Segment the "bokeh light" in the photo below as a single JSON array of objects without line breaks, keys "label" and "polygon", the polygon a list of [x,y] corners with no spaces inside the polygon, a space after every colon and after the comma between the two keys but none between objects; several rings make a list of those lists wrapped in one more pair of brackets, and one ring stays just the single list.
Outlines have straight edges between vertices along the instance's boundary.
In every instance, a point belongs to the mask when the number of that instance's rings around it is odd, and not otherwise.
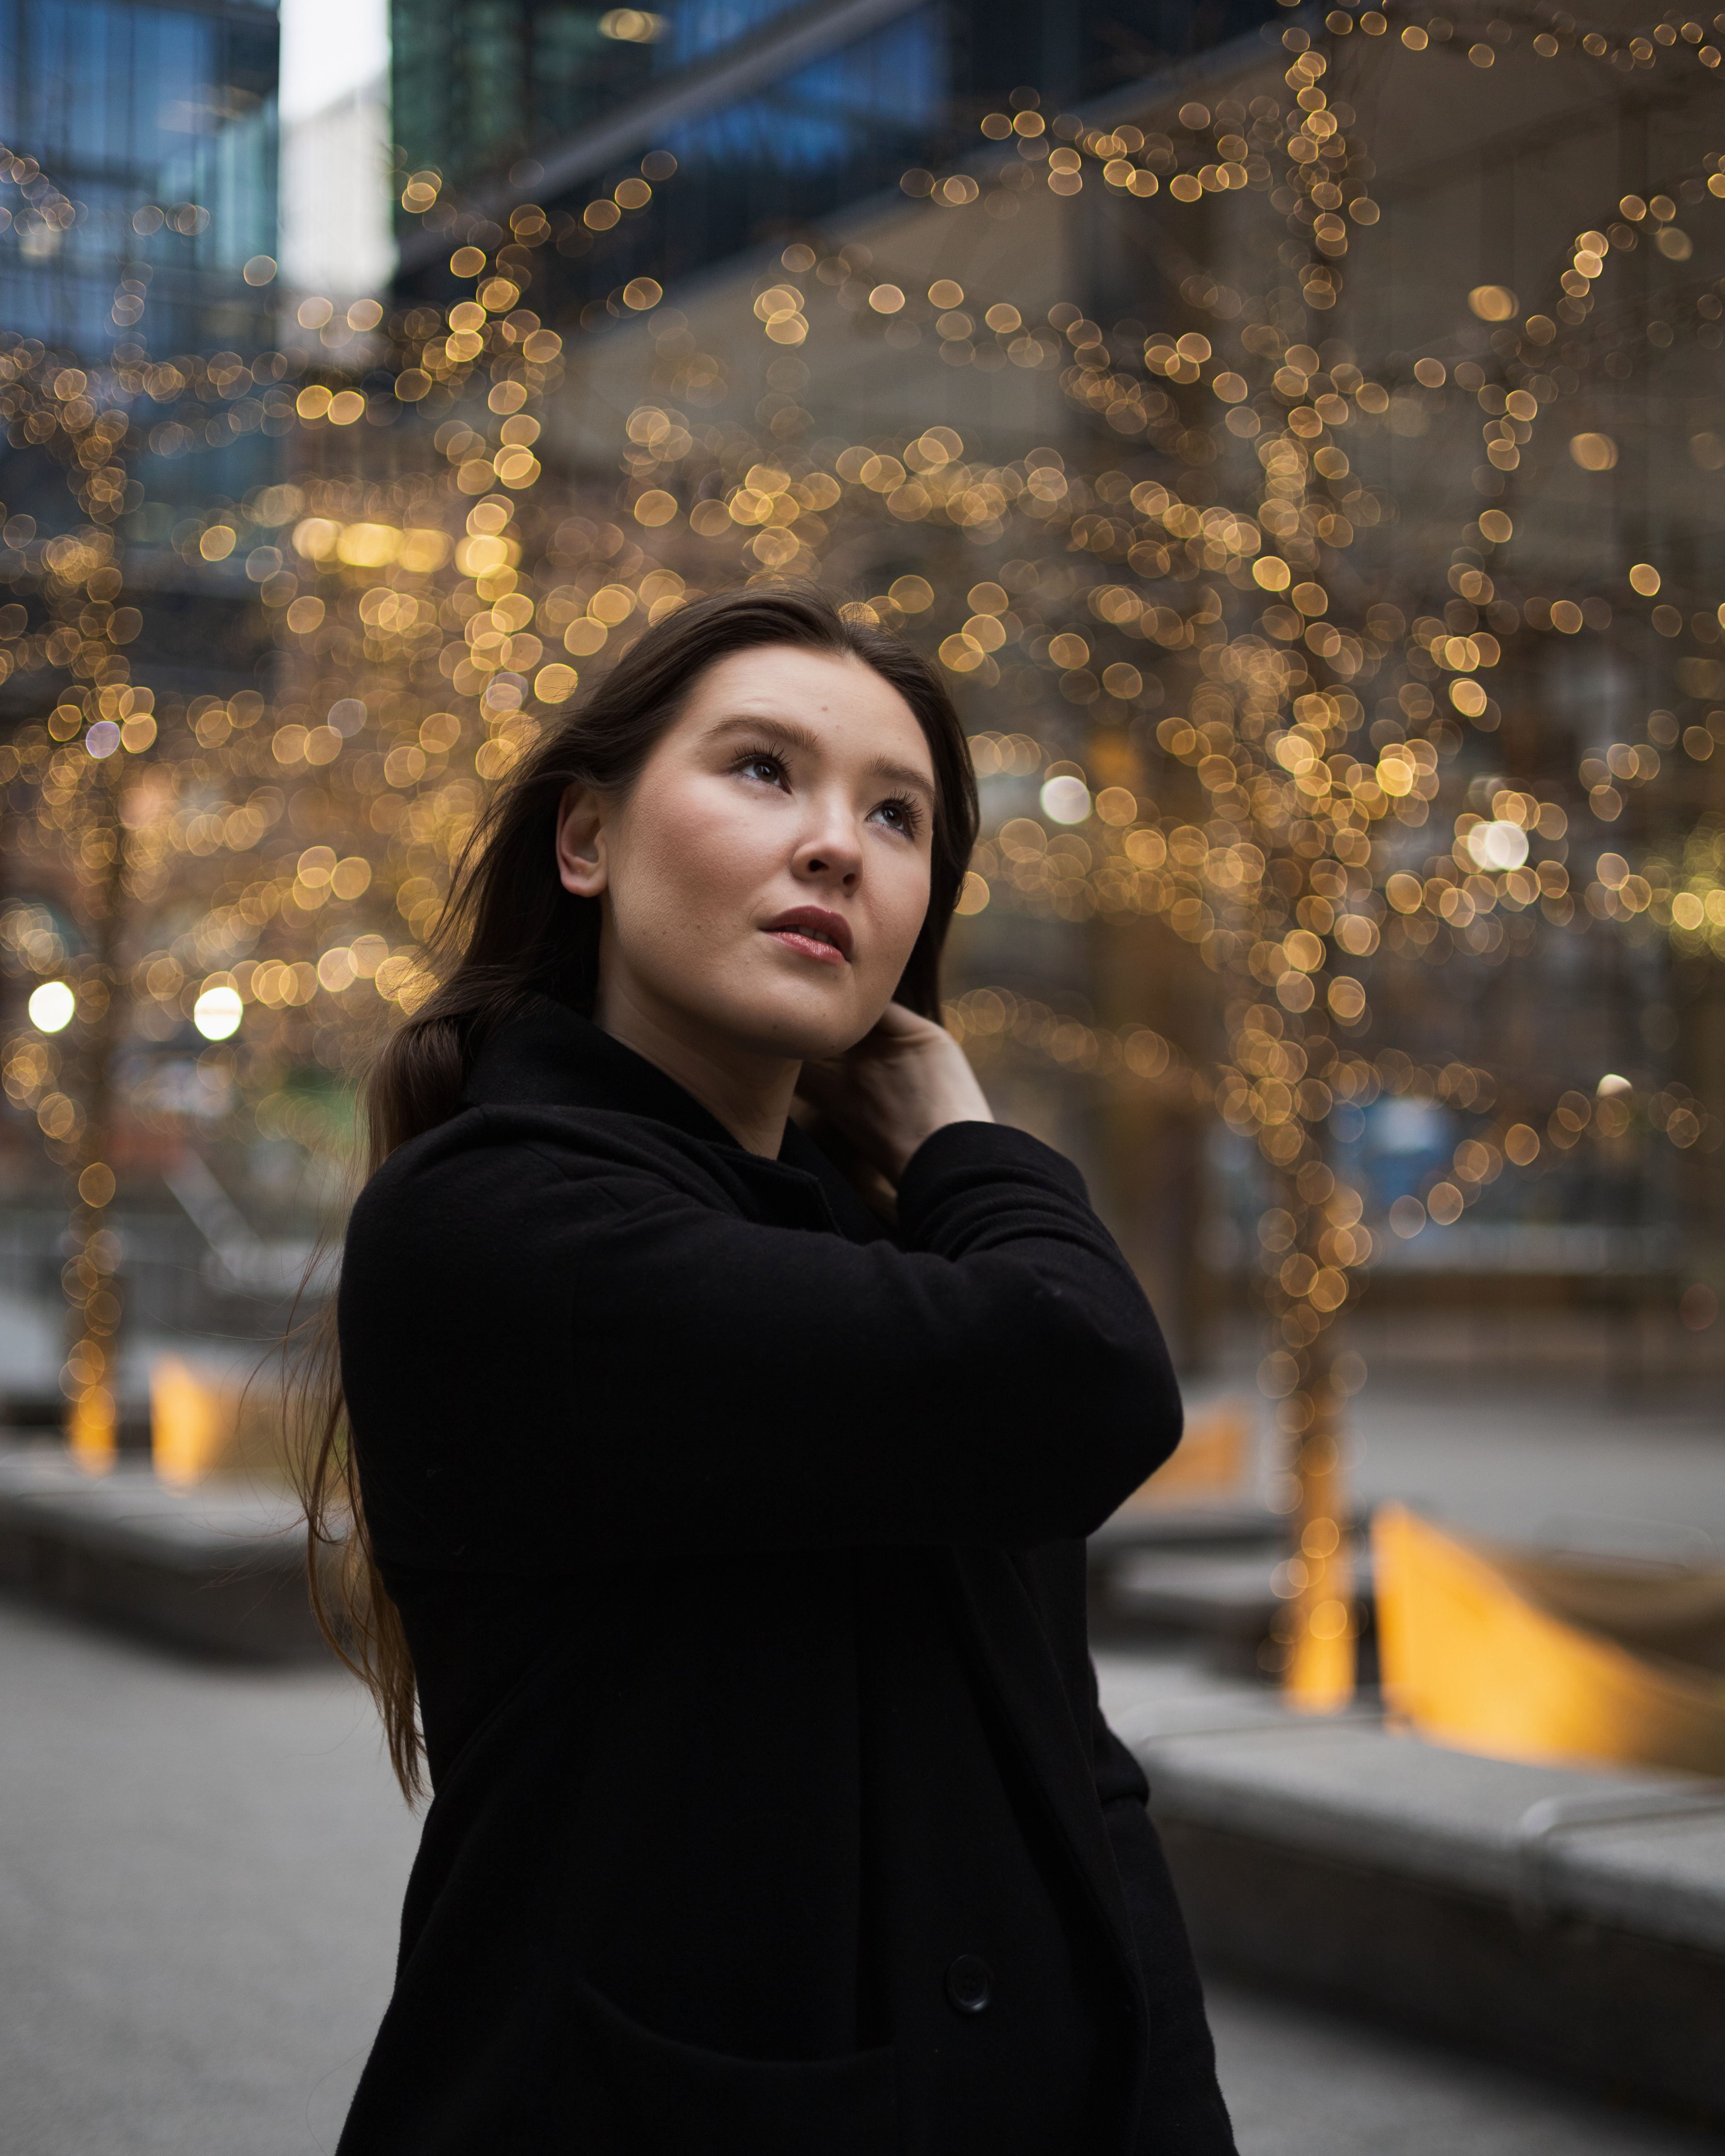
[{"label": "bokeh light", "polygon": [[52,1034],[64,1030],[76,1013],[76,999],[74,991],[64,981],[47,982],[36,988],[28,997],[27,1009],[31,1024],[42,1032]]},{"label": "bokeh light", "polygon": [[237,987],[220,985],[204,989],[194,1003],[193,1016],[197,1030],[207,1040],[216,1041],[228,1040],[239,1030],[244,1014],[244,1006]]}]

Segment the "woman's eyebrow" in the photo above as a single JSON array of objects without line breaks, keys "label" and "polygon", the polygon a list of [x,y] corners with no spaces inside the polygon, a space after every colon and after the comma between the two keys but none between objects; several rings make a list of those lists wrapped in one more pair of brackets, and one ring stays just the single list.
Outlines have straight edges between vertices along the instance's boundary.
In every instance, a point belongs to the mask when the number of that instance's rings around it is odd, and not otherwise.
[{"label": "woman's eyebrow", "polygon": [[880,759],[871,763],[870,768],[873,775],[888,783],[915,789],[932,798],[935,793],[934,784],[927,776],[914,768]]},{"label": "woman's eyebrow", "polygon": [[[711,731],[713,738],[732,734],[768,735],[788,745],[819,755],[826,746],[820,737],[793,721],[763,715],[750,716],[739,715],[718,721]],[[869,767],[871,775],[890,783],[915,788],[932,799],[936,791],[933,781],[924,773],[888,759],[876,759]]]},{"label": "woman's eyebrow", "polygon": [[824,746],[818,736],[794,721],[762,714],[734,716],[716,722],[711,731],[714,737],[741,733],[770,734],[780,741],[812,753],[819,753]]}]

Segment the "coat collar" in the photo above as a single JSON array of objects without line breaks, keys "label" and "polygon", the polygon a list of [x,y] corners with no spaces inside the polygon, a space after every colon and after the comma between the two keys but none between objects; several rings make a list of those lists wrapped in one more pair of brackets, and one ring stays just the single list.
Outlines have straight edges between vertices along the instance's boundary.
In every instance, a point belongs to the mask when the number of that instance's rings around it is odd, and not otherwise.
[{"label": "coat collar", "polygon": [[583,1108],[645,1116],[696,1138],[743,1152],[724,1127],[687,1091],[648,1060],[566,1005],[541,993],[531,998],[497,1026],[479,1049],[462,1092],[465,1106],[518,1105]]},{"label": "coat collar", "polygon": [[463,1089],[464,1106],[512,1105],[597,1110],[645,1118],[721,1150],[722,1167],[783,1209],[788,1199],[799,1224],[824,1227],[859,1243],[891,1237],[891,1230],[865,1204],[833,1161],[793,1122],[788,1123],[777,1161],[749,1153],[695,1097],[650,1062],[560,1001],[536,993],[499,1024],[479,1049]]}]

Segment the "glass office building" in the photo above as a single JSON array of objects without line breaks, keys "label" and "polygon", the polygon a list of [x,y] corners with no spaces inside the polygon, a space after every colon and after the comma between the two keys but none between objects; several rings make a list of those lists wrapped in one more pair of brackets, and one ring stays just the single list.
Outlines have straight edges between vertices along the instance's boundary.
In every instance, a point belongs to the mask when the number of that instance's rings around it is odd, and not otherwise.
[{"label": "glass office building", "polygon": [[[242,499],[279,475],[280,450],[259,401],[275,367],[276,304],[270,280],[277,249],[278,19],[275,7],[248,0],[201,0],[198,6],[131,5],[123,0],[0,0],[0,335],[61,354],[101,382],[108,367],[151,386],[131,407],[139,439],[128,454],[125,511],[116,529],[128,549],[129,577],[144,576],[161,593],[134,659],[162,688],[221,689],[235,670],[249,679],[258,659],[237,566],[231,591],[189,572],[166,542],[191,509]],[[85,521],[59,458],[16,426],[0,452],[0,488],[13,533],[33,526],[37,543]],[[0,711],[26,717],[53,688],[52,675],[19,670],[0,688]],[[28,544],[5,564],[31,588]]]},{"label": "glass office building", "polygon": [[[896,183],[907,167],[937,165],[975,144],[977,121],[1022,85],[1066,104],[1092,100],[1173,60],[1254,29],[1274,9],[1266,0],[1225,0],[1198,8],[1157,0],[1050,8],[1036,0],[672,0],[658,11],[511,0],[465,0],[435,12],[398,0],[393,13],[394,130],[404,177],[435,172],[446,216],[506,220],[511,207],[529,195],[559,224],[567,295],[578,307],[649,267],[661,280],[707,268]],[[644,153],[675,157],[680,177],[658,203],[649,264],[626,226],[595,245],[578,219],[586,198],[638,172]],[[447,230],[404,213],[401,254],[406,285],[439,292]]]},{"label": "glass office building", "polygon": [[11,155],[10,186],[0,187],[8,228],[0,239],[0,322],[14,332],[100,359],[118,341],[144,334],[153,354],[268,339],[259,300],[241,275],[247,259],[275,252],[277,28],[275,7],[245,0],[193,8],[124,4],[124,0],[0,0],[0,138]]}]

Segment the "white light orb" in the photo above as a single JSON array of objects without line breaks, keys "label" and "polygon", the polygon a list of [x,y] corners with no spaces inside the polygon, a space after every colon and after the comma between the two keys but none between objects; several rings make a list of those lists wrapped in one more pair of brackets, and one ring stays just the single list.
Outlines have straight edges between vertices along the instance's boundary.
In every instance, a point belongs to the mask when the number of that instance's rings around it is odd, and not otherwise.
[{"label": "white light orb", "polygon": [[1509,821],[1493,821],[1479,824],[1468,831],[1466,844],[1471,855],[1481,870],[1511,870],[1524,865],[1529,852],[1527,832],[1519,825]]},{"label": "white light orb", "polygon": [[75,1014],[75,995],[65,982],[55,981],[42,983],[29,996],[27,1009],[31,1024],[44,1033],[56,1033],[64,1029]]},{"label": "white light orb", "polygon": [[230,986],[218,986],[202,992],[194,1004],[193,1022],[199,1034],[214,1042],[229,1038],[238,1030],[243,1016],[243,1002],[237,989]]},{"label": "white light orb", "polygon": [[1075,825],[1087,820],[1091,812],[1091,796],[1083,780],[1073,775],[1064,775],[1048,779],[1040,790],[1040,804],[1045,815],[1062,825]]}]

